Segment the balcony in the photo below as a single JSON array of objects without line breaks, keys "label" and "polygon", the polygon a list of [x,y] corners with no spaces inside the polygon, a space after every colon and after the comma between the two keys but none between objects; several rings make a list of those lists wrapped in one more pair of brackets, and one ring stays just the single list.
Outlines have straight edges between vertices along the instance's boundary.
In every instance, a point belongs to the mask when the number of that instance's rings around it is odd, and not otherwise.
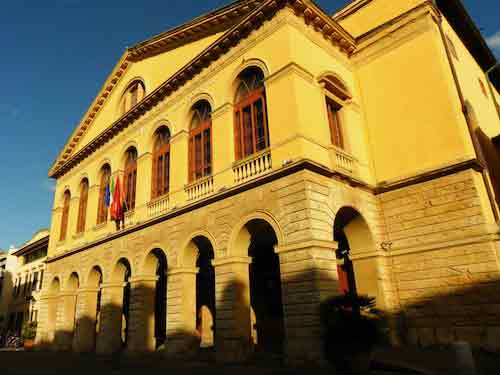
[{"label": "balcony", "polygon": [[168,211],[169,207],[169,195],[165,195],[151,201],[147,203],[147,207],[148,217],[150,218],[158,216]]},{"label": "balcony", "polygon": [[213,176],[209,176],[204,178],[203,178],[194,182],[190,184],[186,185],[185,189],[187,196],[188,201],[193,201],[201,198],[213,193],[214,189]]},{"label": "balcony", "polygon": [[130,210],[124,213],[124,226],[127,227],[134,225],[136,223],[135,218],[135,210]]},{"label": "balcony", "polygon": [[242,183],[265,174],[272,170],[271,151],[268,149],[236,162],[233,165],[234,183],[237,184]]},{"label": "balcony", "polygon": [[335,169],[348,174],[351,175],[355,173],[355,169],[356,161],[352,156],[345,151],[341,149],[334,146],[330,147],[331,156]]}]

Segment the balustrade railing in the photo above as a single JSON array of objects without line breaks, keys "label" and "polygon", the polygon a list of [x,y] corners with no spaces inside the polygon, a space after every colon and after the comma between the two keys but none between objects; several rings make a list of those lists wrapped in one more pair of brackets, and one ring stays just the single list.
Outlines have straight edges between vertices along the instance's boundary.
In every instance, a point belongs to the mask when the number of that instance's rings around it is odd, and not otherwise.
[{"label": "balustrade railing", "polygon": [[355,159],[350,155],[343,150],[336,147],[332,147],[332,155],[335,165],[336,168],[342,171],[347,172],[351,174],[354,172],[355,163]]},{"label": "balustrade railing", "polygon": [[125,227],[128,227],[135,224],[135,210],[131,210],[124,213],[124,223]]},{"label": "balustrade railing", "polygon": [[155,217],[160,215],[166,212],[169,208],[169,197],[170,196],[167,195],[160,197],[153,200],[147,203],[148,218],[149,217]]},{"label": "balustrade railing", "polygon": [[267,173],[272,170],[272,165],[271,154],[270,150],[266,150],[259,153],[237,162],[233,166],[234,181],[236,184],[244,182]]},{"label": "balustrade railing", "polygon": [[198,180],[188,185],[186,185],[185,189],[188,199],[188,201],[192,201],[203,197],[213,193],[214,189],[213,176],[211,176]]}]

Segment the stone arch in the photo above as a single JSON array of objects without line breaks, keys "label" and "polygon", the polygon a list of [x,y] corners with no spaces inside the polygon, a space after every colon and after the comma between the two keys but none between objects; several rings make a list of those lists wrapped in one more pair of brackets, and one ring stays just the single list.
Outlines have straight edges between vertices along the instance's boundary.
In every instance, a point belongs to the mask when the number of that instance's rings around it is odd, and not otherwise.
[{"label": "stone arch", "polygon": [[149,280],[153,277],[155,281],[142,291],[144,308],[143,311],[143,320],[145,321],[144,330],[145,339],[143,345],[148,350],[152,351],[159,348],[166,343],[167,331],[167,295],[168,271],[169,267],[167,254],[161,247],[156,247],[148,252],[144,258],[141,268],[143,276]]},{"label": "stone arch", "polygon": [[194,105],[200,101],[207,101],[212,109],[213,111],[216,107],[216,104],[214,99],[213,96],[206,92],[202,92],[195,95],[190,99],[188,108],[188,118],[190,117],[190,113],[191,109]]},{"label": "stone arch", "polygon": [[317,81],[343,100],[347,100],[352,98],[352,91],[349,86],[343,78],[338,74],[334,72],[330,71],[326,71],[319,75]]},{"label": "stone arch", "polygon": [[139,76],[135,76],[130,79],[127,82],[123,87],[120,94],[119,100],[117,101],[115,110],[119,118],[131,109],[131,107],[129,108],[124,107],[124,103],[125,97],[129,92],[133,86],[138,85],[141,87],[142,92],[137,94],[138,95],[136,104],[142,101],[147,95],[148,86],[147,86],[145,81],[143,77]]},{"label": "stone arch", "polygon": [[114,265],[109,276],[110,278],[110,282],[115,283],[127,282],[127,278],[128,278],[133,274],[135,274],[132,269],[132,262],[128,258],[124,256],[120,256],[119,259],[112,263]]},{"label": "stone arch", "polygon": [[229,90],[230,90],[227,96],[232,103],[237,88],[238,80],[239,75],[248,68],[255,67],[259,69],[263,72],[264,78],[265,79],[270,76],[270,71],[268,67],[269,65],[263,60],[259,58],[252,58],[243,60],[241,64],[234,70],[230,78],[231,86],[230,84]]},{"label": "stone arch", "polygon": [[278,223],[270,214],[259,212],[246,217],[236,226],[230,250],[233,256],[240,258],[247,257],[250,261],[248,272],[248,282],[246,290],[247,295],[244,299],[250,301],[247,314],[250,321],[250,330],[249,334],[256,349],[260,351],[282,354],[285,341],[284,316],[281,286],[281,277],[279,256],[275,251],[276,246],[284,242],[282,232]]},{"label": "stone arch", "polygon": [[174,135],[174,131],[175,131],[174,127],[169,120],[162,119],[155,122],[153,126],[150,127],[147,133],[146,141],[145,141],[143,153],[150,152],[148,153],[153,153],[156,139],[156,134],[158,130],[162,127],[166,127],[170,134],[170,139]]},{"label": "stone arch", "polygon": [[337,268],[339,279],[339,287],[342,292],[351,292],[375,297],[378,306],[383,305],[383,297],[380,293],[381,288],[379,287],[380,261],[379,257],[374,256],[364,257],[363,254],[368,253],[373,253],[376,249],[376,245],[373,238],[372,232],[367,222],[361,213],[356,209],[350,206],[343,206],[336,212],[333,229],[333,239],[338,243],[339,254],[347,254],[348,256],[344,256]]},{"label": "stone arch", "polygon": [[245,244],[250,238],[250,234],[246,228],[245,229],[247,223],[253,220],[262,220],[268,223],[273,229],[277,238],[277,246],[280,246],[284,244],[284,233],[277,219],[270,213],[266,211],[257,211],[240,219],[235,226],[234,226],[229,239],[229,246],[228,253],[232,256],[248,256],[248,250]]},{"label": "stone arch", "polygon": [[185,276],[186,290],[190,290],[191,296],[185,296],[191,303],[185,305],[185,311],[187,314],[188,325],[194,328],[196,334],[199,338],[201,347],[210,347],[214,346],[216,304],[215,297],[215,271],[212,263],[215,257],[215,251],[214,247],[215,241],[213,236],[204,231],[193,233],[181,254],[180,258],[181,268],[196,270]]},{"label": "stone arch", "polygon": [[93,288],[95,289],[99,287],[103,280],[104,276],[102,269],[99,265],[95,265],[90,268],[90,270],[86,279],[87,280],[86,285],[87,288]]},{"label": "stone arch", "polygon": [[129,150],[133,148],[136,150],[136,151],[139,158],[141,154],[140,154],[138,142],[135,140],[130,140],[121,148],[119,164],[122,168],[125,164],[126,160],[126,155]]},{"label": "stone arch", "polygon": [[47,342],[52,348],[57,348],[57,337],[56,332],[58,317],[59,303],[61,288],[60,276],[53,277],[48,290],[49,300],[48,298],[47,331]]}]

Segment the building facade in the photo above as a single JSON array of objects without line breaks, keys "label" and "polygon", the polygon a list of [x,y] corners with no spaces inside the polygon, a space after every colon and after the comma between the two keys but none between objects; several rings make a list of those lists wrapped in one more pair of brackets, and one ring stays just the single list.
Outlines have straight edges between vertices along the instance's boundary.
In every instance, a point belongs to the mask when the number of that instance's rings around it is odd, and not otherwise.
[{"label": "building facade", "polygon": [[[164,351],[168,355],[195,353],[201,348],[212,347],[220,360],[246,359],[258,351],[281,354],[290,362],[322,359],[322,332],[318,306],[326,299],[346,290],[344,271],[334,255],[339,247],[351,252],[357,291],[375,297],[378,307],[395,317],[393,328],[405,342],[424,345],[462,340],[493,350],[499,350],[500,322],[498,318],[499,290],[498,157],[492,138],[499,134],[498,73],[484,74],[496,61],[459,1],[387,0],[356,0],[331,17],[309,0],[241,0],[152,38],[126,51],[48,173],[56,183],[45,281],[39,311],[38,346],[47,348],[99,353]],[[123,222],[110,221],[108,189],[121,185],[126,211]]]},{"label": "building facade", "polygon": [[27,322],[38,322],[38,317],[40,292],[43,286],[43,281],[45,266],[45,261],[47,257],[49,238],[49,230],[40,230],[28,241],[20,249],[11,248],[6,257],[6,267],[4,275],[4,289],[1,295],[1,308],[0,312],[4,318],[0,329],[20,335],[22,331],[23,324]]}]

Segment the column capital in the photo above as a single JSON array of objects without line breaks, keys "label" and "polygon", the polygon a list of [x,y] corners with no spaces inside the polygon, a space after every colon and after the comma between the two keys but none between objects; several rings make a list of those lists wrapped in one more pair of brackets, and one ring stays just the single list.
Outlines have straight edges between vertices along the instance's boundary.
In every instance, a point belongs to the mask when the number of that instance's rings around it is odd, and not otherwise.
[{"label": "column capital", "polygon": [[199,268],[177,267],[176,268],[172,268],[168,270],[168,274],[170,275],[189,274],[197,274],[199,270]]},{"label": "column capital", "polygon": [[64,297],[76,297],[78,293],[77,291],[61,291],[61,294],[60,292],[59,296]]},{"label": "column capital", "polygon": [[101,290],[98,288],[79,288],[77,292],[78,294],[89,293],[97,293]]},{"label": "column capital", "polygon": [[132,284],[137,284],[143,282],[155,282],[159,279],[158,278],[157,276],[143,275],[137,275],[139,276],[129,278],[129,282]]},{"label": "column capital", "polygon": [[213,260],[212,263],[213,267],[220,266],[230,264],[251,264],[252,262],[252,258],[247,256],[228,256],[230,257],[225,257]]},{"label": "column capital", "polygon": [[121,288],[125,287],[126,283],[124,282],[109,282],[107,283],[102,283],[101,286],[102,289]]},{"label": "column capital", "polygon": [[316,240],[310,240],[306,241],[298,242],[273,247],[278,254],[290,252],[302,250],[315,249],[319,249],[323,250],[334,251],[338,249],[338,244],[336,241]]}]

